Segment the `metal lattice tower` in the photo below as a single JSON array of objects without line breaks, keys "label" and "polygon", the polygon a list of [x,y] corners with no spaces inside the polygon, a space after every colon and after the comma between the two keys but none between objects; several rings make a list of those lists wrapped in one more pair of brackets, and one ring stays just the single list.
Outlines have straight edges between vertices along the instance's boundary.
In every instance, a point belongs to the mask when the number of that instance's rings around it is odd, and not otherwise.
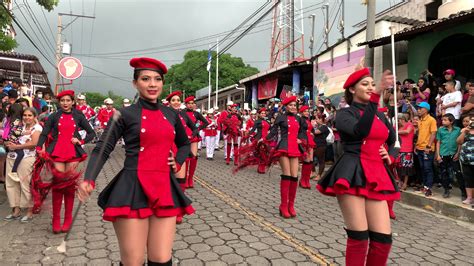
[{"label": "metal lattice tower", "polygon": [[[273,23],[271,47],[270,62],[270,68],[272,68],[288,62],[296,58],[304,58],[304,33],[303,26],[304,18],[302,0],[281,0],[274,12],[273,17]],[[299,2],[299,7],[295,6],[295,2]]]}]

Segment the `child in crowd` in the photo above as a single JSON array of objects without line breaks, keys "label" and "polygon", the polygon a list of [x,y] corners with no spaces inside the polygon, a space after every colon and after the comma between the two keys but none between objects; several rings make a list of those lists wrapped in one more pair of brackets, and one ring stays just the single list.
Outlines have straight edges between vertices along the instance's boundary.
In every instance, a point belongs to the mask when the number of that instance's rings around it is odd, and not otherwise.
[{"label": "child in crowd", "polygon": [[[451,184],[453,179],[453,175],[456,175],[462,194],[465,194],[464,181],[460,173],[458,160],[459,158],[460,146],[455,142],[460,134],[460,128],[453,125],[455,121],[455,117],[452,114],[448,113],[442,116],[442,125],[437,132],[436,137],[437,141],[436,148],[436,159],[439,164],[442,183],[444,190],[443,198],[448,198],[450,195]],[[454,83],[451,88],[454,89]]]}]

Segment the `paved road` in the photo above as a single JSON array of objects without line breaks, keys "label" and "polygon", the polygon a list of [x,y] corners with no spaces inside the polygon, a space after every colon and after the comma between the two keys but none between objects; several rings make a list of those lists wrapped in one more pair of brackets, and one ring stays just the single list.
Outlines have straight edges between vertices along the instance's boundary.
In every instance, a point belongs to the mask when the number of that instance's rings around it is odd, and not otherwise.
[{"label": "paved road", "polygon": [[[244,170],[233,176],[222,159],[222,153],[218,153],[215,161],[199,160],[195,188],[188,193],[193,200],[196,214],[185,218],[185,222],[179,226],[174,247],[174,262],[183,265],[224,265],[228,264],[273,265],[285,265],[344,264],[345,235],[341,216],[334,198],[321,196],[315,189],[298,191],[297,205],[298,219],[283,219],[278,216],[279,192],[279,169],[275,166],[268,175],[259,175],[252,169]],[[96,203],[97,191],[92,199],[81,209],[71,235],[66,255],[58,253],[55,248],[61,243],[63,235],[51,234],[50,215],[50,200],[46,201],[45,211],[28,224],[0,221],[0,265],[29,264],[83,264],[108,265],[119,260],[118,246],[111,223],[101,221],[101,212]],[[474,260],[474,226],[438,216],[415,209],[396,205],[398,219],[393,224],[394,244],[389,263],[403,265],[471,265]],[[124,157],[123,151],[117,147],[98,179],[98,189],[103,188],[107,181],[111,180],[120,167]],[[9,211],[3,189],[0,193],[0,216],[5,216]]]}]

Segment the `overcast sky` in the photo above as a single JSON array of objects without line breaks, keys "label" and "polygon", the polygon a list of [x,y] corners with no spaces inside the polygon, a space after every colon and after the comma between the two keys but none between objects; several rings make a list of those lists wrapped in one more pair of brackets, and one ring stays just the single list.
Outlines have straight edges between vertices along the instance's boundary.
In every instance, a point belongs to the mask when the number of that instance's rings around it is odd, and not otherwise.
[{"label": "overcast sky", "polygon": [[[186,51],[208,49],[210,43],[215,43],[216,37],[204,38],[200,41],[188,41],[221,33],[221,39],[225,36],[225,32],[233,29],[266,2],[261,0],[175,0],[171,1],[133,0],[62,0],[52,12],[42,11],[34,0],[15,0],[13,12],[28,34],[54,64],[53,46],[55,48],[58,19],[58,13],[82,14],[91,16],[95,15],[95,19],[78,19],[63,31],[63,40],[72,44],[72,56],[78,57],[81,61],[85,65],[126,81],[108,77],[86,68],[82,76],[71,87],[77,91],[96,91],[104,93],[110,90],[127,97],[133,96],[135,92],[131,85],[132,71],[127,62],[130,58],[140,56],[154,57],[163,61],[168,67],[181,62]],[[245,62],[262,70],[268,69],[271,38],[271,13],[258,24],[256,28],[228,51],[232,55],[242,57]],[[305,44],[305,56],[309,57],[309,39],[311,35],[310,14],[316,14],[315,33],[315,54],[323,42],[322,35],[324,19],[320,0],[303,0]],[[366,19],[366,6],[362,5],[360,0],[345,0],[345,37],[356,30],[352,25]],[[18,44],[17,52],[36,55],[49,75],[50,81],[54,87],[55,70],[31,44],[20,30],[16,28]],[[335,17],[341,0],[329,0],[330,23]],[[377,11],[383,10],[401,0],[377,0]],[[340,38],[336,20],[330,34],[330,45]],[[43,38],[40,31],[33,22],[31,14],[35,15],[48,43]],[[63,26],[71,22],[71,18],[63,15]],[[146,51],[130,53],[110,54],[111,53],[150,49]],[[29,14],[26,4],[32,8]],[[229,42],[220,44],[221,49]],[[31,25],[33,29],[28,25],[27,20]]]}]

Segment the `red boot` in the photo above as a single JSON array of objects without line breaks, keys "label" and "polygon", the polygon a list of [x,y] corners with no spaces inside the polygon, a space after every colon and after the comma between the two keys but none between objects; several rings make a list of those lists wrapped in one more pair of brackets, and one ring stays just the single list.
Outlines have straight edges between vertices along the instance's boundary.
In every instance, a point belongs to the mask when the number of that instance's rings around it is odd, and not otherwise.
[{"label": "red boot", "polygon": [[396,215],[394,211],[393,210],[394,201],[392,200],[387,200],[387,202],[389,213],[390,218],[395,220],[396,219]]},{"label": "red boot", "polygon": [[280,189],[281,203],[279,209],[280,213],[280,217],[281,216],[285,218],[289,218],[291,217],[289,212],[288,211],[288,199],[289,195],[290,183],[291,176],[281,175]]},{"label": "red boot", "polygon": [[346,249],[346,266],[364,266],[366,259],[367,255],[368,245],[369,231],[354,231],[346,229],[347,235],[348,235]]},{"label": "red boot", "polygon": [[229,165],[230,163],[230,156],[232,148],[232,144],[228,141],[227,145],[226,154],[227,155],[226,158],[226,164]]},{"label": "red boot", "polygon": [[63,197],[63,194],[61,190],[52,189],[52,207],[53,211],[52,220],[52,232],[56,234],[61,232],[61,209]]},{"label": "red boot", "polygon": [[197,166],[197,162],[198,158],[197,156],[193,156],[190,160],[189,172],[188,179],[188,188],[192,188],[194,187],[193,180],[194,174]]},{"label": "red boot", "polygon": [[300,187],[307,189],[310,189],[310,182],[311,166],[311,162],[303,162],[302,166],[301,173]]},{"label": "red boot", "polygon": [[265,174],[266,167],[265,164],[259,164],[257,170],[258,173],[261,174]]},{"label": "red boot", "polygon": [[64,191],[65,212],[64,213],[64,222],[61,231],[63,232],[67,232],[70,230],[72,223],[72,214],[74,205],[75,193],[75,189],[69,189]]},{"label": "red boot", "polygon": [[298,186],[298,179],[297,177],[293,177],[291,180],[289,189],[289,193],[288,210],[291,217],[296,217],[297,214],[296,213],[294,206],[296,198],[296,194]]},{"label": "red boot", "polygon": [[367,261],[366,266],[381,266],[386,265],[390,253],[392,242],[392,238],[391,234],[386,234],[369,231],[370,242],[369,247],[369,251],[367,257]]},{"label": "red boot", "polygon": [[237,144],[234,144],[234,165],[237,166],[238,166],[239,158],[239,148]]}]

